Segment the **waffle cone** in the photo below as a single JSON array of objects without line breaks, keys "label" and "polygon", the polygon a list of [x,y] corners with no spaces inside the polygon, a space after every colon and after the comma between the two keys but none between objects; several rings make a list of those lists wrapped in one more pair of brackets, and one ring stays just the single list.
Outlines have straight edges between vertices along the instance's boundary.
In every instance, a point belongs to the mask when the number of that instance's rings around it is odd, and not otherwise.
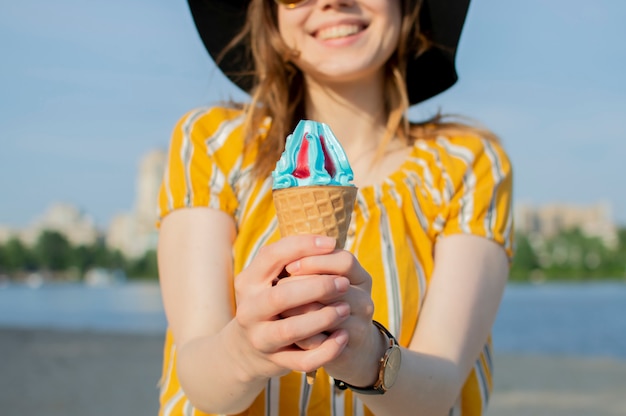
[{"label": "waffle cone", "polygon": [[315,234],[333,237],[337,240],[337,248],[344,248],[356,196],[357,188],[353,186],[304,186],[273,190],[273,197],[277,215],[280,232],[283,237],[304,234]]}]

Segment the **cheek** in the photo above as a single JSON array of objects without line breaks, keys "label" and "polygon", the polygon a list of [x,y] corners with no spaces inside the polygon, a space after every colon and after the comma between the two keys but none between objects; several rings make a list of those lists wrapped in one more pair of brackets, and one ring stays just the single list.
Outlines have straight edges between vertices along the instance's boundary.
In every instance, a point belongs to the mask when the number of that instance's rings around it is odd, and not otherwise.
[{"label": "cheek", "polygon": [[279,8],[278,13],[278,30],[284,43],[290,48],[295,49],[297,45],[296,30],[294,30],[298,27],[294,17],[291,13],[287,14],[287,12],[281,8]]},{"label": "cheek", "polygon": [[388,42],[392,44],[394,49],[396,48],[399,43],[400,39],[401,26],[402,20],[400,12],[399,7],[390,6],[393,8],[389,12],[390,19],[388,23],[388,30],[386,34]]},{"label": "cheek", "polygon": [[396,38],[399,37],[400,28],[402,23],[402,15],[400,3],[399,1],[392,1],[387,4],[387,8],[386,13],[389,18],[388,27],[392,28],[397,33],[395,34]]},{"label": "cheek", "polygon": [[277,14],[277,22],[278,30],[282,38],[286,37],[284,35],[286,31],[286,26],[284,13],[280,7],[279,8]]},{"label": "cheek", "polygon": [[393,31],[390,31],[389,36],[389,38],[390,48],[394,50],[397,48],[400,41],[400,30],[399,25],[394,27]]}]

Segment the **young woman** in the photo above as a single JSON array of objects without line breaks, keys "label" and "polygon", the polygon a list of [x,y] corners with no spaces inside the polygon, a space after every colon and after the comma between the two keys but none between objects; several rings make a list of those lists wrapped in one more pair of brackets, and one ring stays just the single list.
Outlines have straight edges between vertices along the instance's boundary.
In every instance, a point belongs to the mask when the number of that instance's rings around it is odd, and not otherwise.
[{"label": "young woman", "polygon": [[[506,281],[512,240],[510,163],[501,146],[489,132],[436,117],[420,124],[406,120],[407,108],[441,92],[456,82],[454,57],[469,0],[189,0],[201,39],[224,73],[252,96],[245,106],[227,105],[194,110],[183,117],[175,128],[160,197],[159,273],[168,323],[161,390],[161,415],[243,414],[248,415],[484,415],[492,383],[490,333]],[[348,154],[359,190],[345,250],[336,249],[334,239],[314,235],[280,239],[272,197],[271,171],[284,148],[285,138],[302,118],[328,123]],[[314,385],[307,385],[304,373],[319,368]],[[274,284],[284,268],[291,276]]]}]

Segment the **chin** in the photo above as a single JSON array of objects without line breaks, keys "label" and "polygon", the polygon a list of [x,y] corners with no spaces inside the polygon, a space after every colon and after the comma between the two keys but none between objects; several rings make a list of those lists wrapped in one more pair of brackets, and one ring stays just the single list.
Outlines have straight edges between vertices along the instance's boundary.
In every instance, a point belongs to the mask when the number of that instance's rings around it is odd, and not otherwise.
[{"label": "chin", "polygon": [[355,82],[362,80],[365,82],[370,82],[372,78],[383,71],[384,63],[360,62],[348,59],[345,62],[319,63],[315,65],[310,64],[305,66],[300,66],[304,73],[320,82],[328,83]]}]

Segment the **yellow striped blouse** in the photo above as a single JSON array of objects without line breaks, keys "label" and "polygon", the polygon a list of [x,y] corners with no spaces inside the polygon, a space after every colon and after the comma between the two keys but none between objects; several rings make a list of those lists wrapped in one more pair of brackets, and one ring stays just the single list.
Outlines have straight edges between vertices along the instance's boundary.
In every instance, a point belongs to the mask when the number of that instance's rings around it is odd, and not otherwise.
[{"label": "yellow striped blouse", "polygon": [[[433,249],[438,237],[459,233],[469,233],[491,239],[502,245],[510,256],[512,247],[511,188],[512,184],[510,163],[502,148],[496,143],[472,136],[420,140],[415,143],[409,156],[400,168],[380,183],[359,189],[346,246],[358,259],[373,278],[374,319],[384,324],[405,347],[412,338],[433,269]],[[250,174],[256,155],[254,149],[245,152],[242,131],[243,116],[239,110],[215,107],[195,110],[185,115],[174,130],[166,169],[158,200],[160,219],[177,208],[201,206],[222,210],[233,217],[237,226],[237,235],[233,249],[235,275],[245,268],[262,246],[278,239],[279,233],[271,195],[272,179],[256,180]],[[350,391],[336,393],[329,378],[321,368],[311,391],[306,391],[304,374],[294,373],[271,380],[244,415],[355,415],[371,414]],[[492,365],[491,340],[487,339],[450,415],[474,416],[484,414],[492,386]],[[176,373],[176,348],[169,329],[166,334],[160,396],[160,415],[205,415],[190,404],[180,386]]]}]

